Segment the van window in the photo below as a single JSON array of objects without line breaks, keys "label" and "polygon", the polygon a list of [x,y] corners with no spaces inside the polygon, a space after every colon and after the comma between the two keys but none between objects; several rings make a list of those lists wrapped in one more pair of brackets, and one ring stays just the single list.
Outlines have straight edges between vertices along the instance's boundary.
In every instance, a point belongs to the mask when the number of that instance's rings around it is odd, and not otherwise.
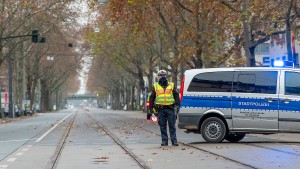
[{"label": "van window", "polygon": [[231,92],[233,75],[233,71],[226,71],[222,72],[213,72],[201,73],[195,76],[194,77],[191,82],[187,90],[187,91],[192,92]]},{"label": "van window", "polygon": [[285,95],[300,95],[300,74],[296,72],[286,72],[285,77]]},{"label": "van window", "polygon": [[240,71],[235,73],[233,87],[233,92],[248,93],[259,93],[272,94],[276,94],[277,80],[277,71]]}]

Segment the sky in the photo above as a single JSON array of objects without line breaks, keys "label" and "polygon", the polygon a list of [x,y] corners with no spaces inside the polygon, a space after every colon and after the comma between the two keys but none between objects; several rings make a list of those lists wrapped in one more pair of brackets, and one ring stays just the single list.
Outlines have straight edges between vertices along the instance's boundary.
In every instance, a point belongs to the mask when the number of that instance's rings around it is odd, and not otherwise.
[{"label": "sky", "polygon": [[[80,12],[80,16],[81,17],[77,18],[77,22],[78,22],[80,26],[85,26],[92,22],[93,18],[95,18],[96,17],[91,17],[91,13],[90,13],[88,5],[85,1],[79,0],[78,0],[72,5],[72,9],[73,7],[75,11],[76,10]],[[91,57],[87,56],[83,58],[83,61],[82,70],[79,71],[79,75],[78,78],[80,82],[80,86],[78,92],[77,90],[77,94],[85,94],[87,91],[87,85],[88,73],[90,69],[91,63]]]},{"label": "sky", "polygon": [[80,70],[79,75],[79,77],[78,77],[80,81],[80,87],[77,93],[78,94],[85,94],[87,92],[86,87],[88,77],[88,73],[90,69],[91,63],[91,59],[92,61],[91,57],[84,57],[83,59],[84,61],[82,70]]}]

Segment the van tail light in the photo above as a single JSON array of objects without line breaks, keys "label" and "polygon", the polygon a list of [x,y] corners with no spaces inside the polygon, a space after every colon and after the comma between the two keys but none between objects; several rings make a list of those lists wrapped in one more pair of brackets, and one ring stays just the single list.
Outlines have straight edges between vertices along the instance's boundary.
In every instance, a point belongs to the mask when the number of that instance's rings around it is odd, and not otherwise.
[{"label": "van tail light", "polygon": [[184,80],[185,78],[184,73],[182,76],[180,88],[179,99],[180,97],[180,103],[182,100],[183,96],[184,84]]}]

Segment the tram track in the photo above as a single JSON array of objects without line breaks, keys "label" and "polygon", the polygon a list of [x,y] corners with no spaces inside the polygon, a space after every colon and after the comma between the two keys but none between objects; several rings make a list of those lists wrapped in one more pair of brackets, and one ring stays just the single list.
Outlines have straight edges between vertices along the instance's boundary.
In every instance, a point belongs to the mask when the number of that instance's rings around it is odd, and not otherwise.
[{"label": "tram track", "polygon": [[[93,118],[91,114],[86,113],[86,114],[92,121],[96,123],[98,127],[97,129],[99,129],[105,132],[105,134],[109,136],[119,147],[125,151],[125,155],[126,154],[132,158],[137,164],[139,166],[143,169],[149,169],[150,167],[146,165],[146,163],[126,147],[124,143],[121,141],[111,132],[104,126],[99,122]],[[77,115],[77,111],[76,113],[66,129],[64,134],[56,148],[54,155],[51,157],[51,161],[48,163],[47,168],[50,169],[54,169],[56,168],[61,155],[65,146],[65,144],[71,131],[73,125]]]},{"label": "tram track", "polygon": [[129,155],[140,167],[144,169],[148,169],[150,168],[146,163],[145,161],[141,159],[128,148],[126,147],[124,143],[120,140],[111,132],[103,125],[98,121],[94,119],[91,115],[87,113],[87,116],[91,118],[99,127],[99,129],[103,130],[117,145],[125,151],[125,154]]},{"label": "tram track", "polygon": [[77,111],[76,113],[71,121],[68,126],[63,135],[63,136],[60,140],[58,146],[57,146],[54,154],[51,158],[51,160],[49,164],[48,165],[48,169],[52,169],[56,168],[56,166],[58,162],[65,145],[67,139],[71,130],[75,120],[78,113]]},{"label": "tram track", "polygon": [[[184,146],[198,150],[206,153],[210,154],[219,158],[222,158],[228,161],[230,161],[238,164],[246,168],[256,169],[260,169],[259,168],[250,164],[244,163],[240,161],[224,156],[207,150],[194,146],[193,145],[184,143],[179,141],[178,143]],[[161,135],[152,131],[146,129],[142,127],[138,128],[144,131],[160,137]],[[110,116],[110,118],[115,119],[113,120],[121,121],[125,123],[128,123],[128,121],[122,120],[115,118],[114,118]]]},{"label": "tram track", "polygon": [[[212,151],[207,150],[200,147],[194,146],[196,145],[189,144],[182,142],[177,142],[184,146],[202,151],[203,152],[208,153],[217,157],[219,157],[232,162],[237,163],[247,168],[259,168],[259,167],[252,165],[248,163],[243,162],[229,157],[216,153]],[[279,149],[268,147],[260,145],[254,143],[250,143],[240,142],[235,144],[242,144],[248,146],[265,149],[267,150],[274,151],[281,153],[299,157],[300,155],[299,153],[297,153],[286,151]],[[157,133],[147,129],[140,127],[138,128],[146,132],[150,133],[154,135],[161,136],[161,135]],[[115,119],[113,120],[121,121],[126,124],[130,124],[129,123],[133,124],[134,123],[130,122],[116,118],[110,116],[110,118]],[[275,139],[274,142],[274,143],[278,143]],[[287,144],[280,143],[279,144],[285,145]],[[115,114],[117,116],[121,116],[123,115],[119,115]]]},{"label": "tram track", "polygon": [[[247,146],[250,151],[249,147],[260,148],[256,150],[258,151],[262,151],[264,149],[269,151],[271,151],[267,153],[272,153],[273,151],[275,155],[277,152],[277,157],[280,155],[284,155],[282,156],[288,155],[292,157],[300,157],[300,154],[296,149],[294,153],[294,148],[300,146],[300,141],[299,144],[294,142],[292,143],[297,145],[290,145],[288,141],[284,142],[275,139],[271,139],[271,142],[270,140],[265,142],[263,141],[256,142],[252,143],[253,142],[248,142],[228,143],[230,144],[243,145]],[[233,156],[227,155],[226,156],[227,153],[216,151],[216,149],[214,149],[210,150],[210,149],[199,146],[199,144],[190,143],[186,143],[181,141],[177,142],[185,149],[185,147],[186,147],[210,154],[218,159],[221,158],[227,161],[231,161],[231,162],[235,163],[243,168],[252,168],[257,169],[261,168],[261,166],[251,162],[252,161],[247,160],[243,160],[243,158],[237,158]],[[140,124],[144,123],[142,119],[140,117],[128,119],[128,117],[124,115],[116,113],[110,113],[109,115],[107,114],[103,114],[101,115],[105,117],[103,118],[108,118],[116,120],[113,123],[119,124],[119,126],[127,126],[124,128],[132,127],[130,128],[142,130],[146,133],[160,137],[161,135],[157,132],[147,128],[146,127]],[[227,144],[228,145],[225,141],[224,143],[219,143],[220,148],[221,147]],[[273,143],[269,145],[265,145],[267,143]],[[287,150],[284,146],[288,146]],[[258,159],[255,157],[253,157],[253,159]],[[288,147],[290,146],[294,146],[295,147]],[[277,148],[277,144],[279,145]],[[268,162],[272,163],[272,161]],[[217,147],[217,144],[213,144],[216,145]],[[276,144],[275,146],[273,145]]]},{"label": "tram track", "polygon": [[[224,159],[241,165],[245,167],[254,169],[258,169],[258,167],[253,166],[253,165],[242,162],[225,156],[215,153],[211,151],[206,150],[192,145],[190,144],[188,144],[178,141],[178,143],[184,146],[198,150],[199,150],[206,153],[213,155],[217,157],[223,158]],[[146,129],[142,128],[142,130],[155,135],[160,136],[161,136],[161,135]]]}]

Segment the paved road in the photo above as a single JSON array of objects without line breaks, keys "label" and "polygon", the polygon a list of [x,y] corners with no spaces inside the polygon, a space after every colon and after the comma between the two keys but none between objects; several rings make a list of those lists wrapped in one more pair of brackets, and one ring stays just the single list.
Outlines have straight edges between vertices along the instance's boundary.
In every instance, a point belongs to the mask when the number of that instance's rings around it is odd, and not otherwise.
[{"label": "paved road", "polygon": [[164,148],[160,147],[160,134],[158,124],[145,120],[145,114],[141,112],[119,111],[92,108],[80,109],[73,108],[54,113],[37,114],[37,115],[5,124],[0,124],[0,169],[25,169],[35,169],[47,168],[72,169],[77,168],[81,169],[106,168],[116,169],[133,168],[173,169],[192,168],[228,168],[232,169],[237,168],[297,168],[300,161],[300,134],[251,135],[247,135],[240,143],[232,143],[210,144],[205,142],[199,134],[187,134],[182,130],[177,130],[178,139],[181,145],[177,147],[168,146]]}]

